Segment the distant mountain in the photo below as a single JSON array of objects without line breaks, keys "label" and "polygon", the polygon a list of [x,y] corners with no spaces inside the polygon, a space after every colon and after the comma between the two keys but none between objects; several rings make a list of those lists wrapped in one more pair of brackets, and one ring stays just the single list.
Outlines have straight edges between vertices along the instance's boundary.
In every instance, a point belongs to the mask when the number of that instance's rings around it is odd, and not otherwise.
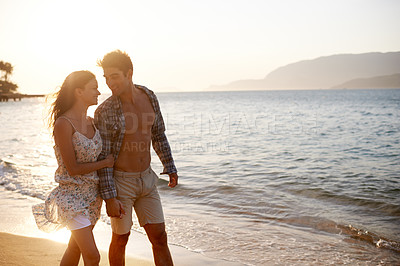
[{"label": "distant mountain", "polygon": [[374,77],[370,78],[365,78],[355,79],[344,83],[333,87],[330,89],[376,89],[385,88],[400,89],[400,73],[395,74],[383,76]]},{"label": "distant mountain", "polygon": [[385,53],[373,52],[375,53],[353,54],[343,54],[321,57],[314,59],[301,61],[278,68],[267,75],[264,79],[256,80],[240,80],[221,86],[213,86],[208,89],[213,90],[246,90],[269,89],[328,89],[334,86],[356,79],[367,78],[390,75],[400,72],[400,52],[391,52]]}]

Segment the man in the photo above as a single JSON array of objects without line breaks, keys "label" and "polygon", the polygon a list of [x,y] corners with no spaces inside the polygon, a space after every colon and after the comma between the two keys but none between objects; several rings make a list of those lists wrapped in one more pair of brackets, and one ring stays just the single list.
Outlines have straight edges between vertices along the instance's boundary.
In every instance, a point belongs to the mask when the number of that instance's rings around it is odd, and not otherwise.
[{"label": "man", "polygon": [[107,213],[111,218],[111,224],[113,233],[109,251],[109,259],[110,265],[125,265],[125,248],[129,237],[132,224],[132,208],[134,208],[140,225],[144,228],[152,245],[154,260],[156,265],[173,265],[171,255],[168,247],[163,212],[160,199],[156,185],[158,178],[150,166],[151,157],[150,150],[151,143],[164,167],[163,174],[169,174],[169,187],[175,187],[178,183],[178,174],[171,153],[169,144],[164,132],[165,128],[158,101],[154,93],[145,87],[134,84],[132,80],[133,70],[131,59],[126,53],[117,50],[107,54],[98,63],[103,69],[107,85],[112,90],[112,95],[97,108],[94,118],[95,124],[100,131],[103,142],[103,148],[98,160],[104,159],[108,154],[112,154],[116,160],[113,168],[104,168],[98,171],[100,182],[100,193],[106,204]]}]

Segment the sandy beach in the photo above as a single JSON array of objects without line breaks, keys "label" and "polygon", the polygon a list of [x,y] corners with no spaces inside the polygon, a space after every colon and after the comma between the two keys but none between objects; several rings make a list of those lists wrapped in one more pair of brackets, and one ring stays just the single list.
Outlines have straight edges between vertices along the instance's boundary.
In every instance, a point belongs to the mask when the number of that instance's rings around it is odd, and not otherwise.
[{"label": "sandy beach", "polygon": [[[47,234],[37,229],[33,217],[30,213],[32,205],[42,201],[41,200],[18,194],[1,188],[0,191],[0,203],[1,201],[0,211],[2,218],[0,222],[0,265],[58,265],[65,250],[69,237],[69,232],[66,230],[61,230],[53,234]],[[103,242],[98,244],[101,254],[101,260],[100,265],[108,265],[106,244],[106,240],[102,238],[107,236],[102,234],[101,230],[107,226],[100,222],[95,230],[95,234],[96,240]],[[137,256],[127,256],[127,265],[154,265],[151,257],[147,254],[148,258]],[[80,264],[83,265],[82,258]]]},{"label": "sandy beach", "polygon": [[[0,265],[58,265],[61,259],[69,239],[70,234],[68,230],[64,229],[54,233],[48,234],[41,231],[37,228],[31,211],[31,206],[37,203],[41,202],[41,200],[10,191],[0,187],[0,214],[2,218],[0,221]],[[146,236],[134,231],[133,230],[127,248],[127,258],[126,265],[154,265],[152,255],[151,246]],[[230,265],[235,266],[240,264],[209,258],[199,253],[193,252],[178,246],[170,245],[170,249],[174,260],[174,265],[189,265],[194,266],[209,265],[221,266]],[[94,228],[94,234],[96,242],[101,254],[101,260],[100,265],[108,265],[107,252],[111,236],[111,230],[110,226],[102,221],[99,221]],[[80,264],[83,265],[82,258]]]},{"label": "sandy beach", "polygon": [[[46,239],[40,238],[27,237],[5,233],[0,233],[0,264],[3,265],[25,265],[23,266],[34,265],[51,266],[59,264],[63,253],[67,245]],[[128,257],[126,261],[127,265],[136,265],[140,266],[153,265],[151,261],[143,259]],[[108,265],[107,254],[105,251],[101,251],[101,258],[100,265]],[[82,258],[79,265],[83,265]]]}]

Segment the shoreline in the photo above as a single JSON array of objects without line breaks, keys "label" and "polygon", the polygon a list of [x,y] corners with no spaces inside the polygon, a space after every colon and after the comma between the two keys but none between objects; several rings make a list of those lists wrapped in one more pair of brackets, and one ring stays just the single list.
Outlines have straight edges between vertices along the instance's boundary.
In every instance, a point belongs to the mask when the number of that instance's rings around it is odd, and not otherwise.
[{"label": "shoreline", "polygon": [[[36,226],[33,215],[31,213],[31,206],[44,201],[11,191],[0,186],[0,213],[2,217],[0,221],[0,265],[56,265],[61,259],[69,239],[70,233],[66,228],[53,233],[46,233],[39,230]],[[126,248],[127,265],[154,265],[152,253],[151,245],[146,236],[136,231],[131,231],[130,239]],[[201,254],[170,243],[169,246],[175,265],[191,265],[196,266],[209,265],[222,266],[235,266],[243,264],[220,260],[207,257]],[[107,252],[111,237],[111,227],[100,219],[93,230],[97,246],[101,254],[101,261],[100,265],[108,265]],[[33,263],[37,258],[38,263],[44,257],[49,258],[49,264],[41,263],[40,264]],[[104,204],[101,215],[105,215]],[[32,262],[33,264],[26,264],[26,262]],[[30,258],[33,260],[24,260]],[[82,266],[83,262],[81,258]]]}]

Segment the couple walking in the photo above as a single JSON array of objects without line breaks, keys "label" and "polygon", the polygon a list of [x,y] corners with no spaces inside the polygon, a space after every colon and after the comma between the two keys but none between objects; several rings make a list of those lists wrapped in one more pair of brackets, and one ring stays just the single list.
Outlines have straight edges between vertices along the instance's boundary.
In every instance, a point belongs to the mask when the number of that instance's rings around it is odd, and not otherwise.
[{"label": "couple walking", "polygon": [[107,54],[98,63],[103,69],[107,85],[113,94],[99,106],[95,112],[94,119],[86,116],[87,107],[97,104],[99,92],[95,76],[90,71],[76,71],[67,76],[52,105],[50,125],[53,129],[54,147],[58,165],[55,175],[55,180],[59,185],[48,196],[44,203],[33,206],[33,211],[38,227],[45,231],[52,231],[66,226],[71,232],[71,238],[61,261],[61,265],[78,265],[81,254],[85,265],[99,265],[100,256],[94,240],[92,230],[100,215],[102,200],[106,202],[107,215],[111,217],[112,238],[109,250],[109,265],[125,265],[125,247],[128,241],[132,224],[132,209],[135,210],[140,226],[144,227],[153,249],[155,265],[173,265],[172,258],[167,243],[163,211],[156,185],[158,178],[150,166],[151,157],[150,146],[152,145],[164,167],[162,174],[169,174],[169,187],[175,187],[178,183],[178,177],[167,138],[164,133],[165,127],[157,98],[153,92],[145,87],[132,83],[133,69],[130,57],[125,53],[118,50]]}]

